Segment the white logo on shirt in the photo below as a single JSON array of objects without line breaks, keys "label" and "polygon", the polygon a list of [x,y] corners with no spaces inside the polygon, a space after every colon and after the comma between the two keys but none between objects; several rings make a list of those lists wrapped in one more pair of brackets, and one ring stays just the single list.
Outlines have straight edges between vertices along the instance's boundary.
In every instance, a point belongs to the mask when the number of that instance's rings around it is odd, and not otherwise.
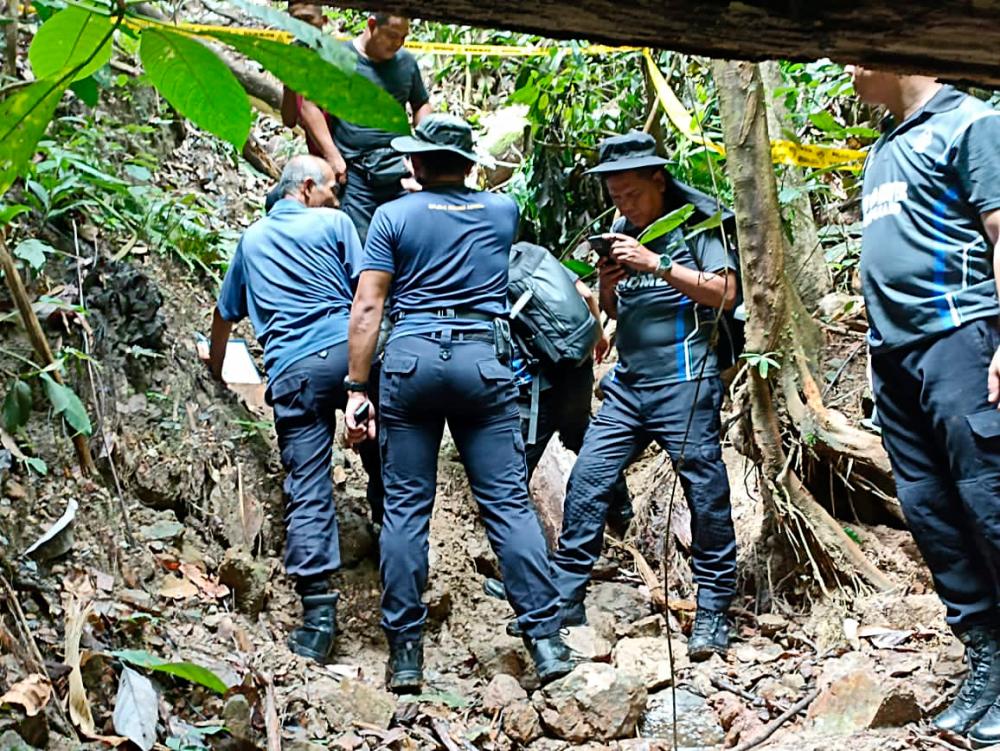
[{"label": "white logo on shirt", "polygon": [[908,186],[906,182],[896,181],[881,184],[865,195],[862,202],[863,218],[863,225],[866,229],[870,224],[884,217],[899,214],[902,209],[902,204],[908,197]]}]

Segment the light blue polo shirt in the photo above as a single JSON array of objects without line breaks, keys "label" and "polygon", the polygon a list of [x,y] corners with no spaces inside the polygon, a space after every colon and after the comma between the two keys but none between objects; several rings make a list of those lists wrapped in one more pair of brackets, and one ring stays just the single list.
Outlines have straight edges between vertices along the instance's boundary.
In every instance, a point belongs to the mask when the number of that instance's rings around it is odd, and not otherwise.
[{"label": "light blue polo shirt", "polygon": [[217,306],[224,320],[235,322],[249,315],[257,337],[264,349],[265,368],[271,382],[296,361],[347,340],[349,316],[361,259],[362,249],[355,227],[343,212],[328,208],[308,208],[295,199],[285,198],[275,204],[268,215],[251,225],[242,236],[221,288]]}]

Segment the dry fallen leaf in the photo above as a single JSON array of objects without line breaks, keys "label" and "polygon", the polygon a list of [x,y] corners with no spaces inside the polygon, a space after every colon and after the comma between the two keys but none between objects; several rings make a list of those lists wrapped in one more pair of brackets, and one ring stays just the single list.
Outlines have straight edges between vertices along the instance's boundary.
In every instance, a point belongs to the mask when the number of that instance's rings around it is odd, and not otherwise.
[{"label": "dry fallen leaf", "polygon": [[199,591],[197,586],[189,580],[171,576],[164,578],[164,582],[159,591],[159,595],[164,598],[180,600],[189,598],[197,595]]},{"label": "dry fallen leaf", "polygon": [[347,481],[347,475],[343,465],[336,465],[333,470],[333,479],[334,483],[337,487],[341,487],[345,485]]},{"label": "dry fallen leaf", "polygon": [[229,593],[229,588],[225,585],[211,579],[195,565],[190,563],[184,563],[179,566],[181,572],[204,593],[210,597],[215,598],[226,597]]},{"label": "dry fallen leaf", "polygon": [[38,714],[49,702],[52,692],[52,687],[47,678],[40,674],[33,674],[14,684],[0,699],[0,704],[15,704],[23,708],[28,717],[32,717]]},{"label": "dry fallen leaf", "polygon": [[114,729],[145,751],[152,749],[156,741],[156,727],[158,715],[158,697],[151,681],[140,673],[124,665],[121,676],[113,716]]}]

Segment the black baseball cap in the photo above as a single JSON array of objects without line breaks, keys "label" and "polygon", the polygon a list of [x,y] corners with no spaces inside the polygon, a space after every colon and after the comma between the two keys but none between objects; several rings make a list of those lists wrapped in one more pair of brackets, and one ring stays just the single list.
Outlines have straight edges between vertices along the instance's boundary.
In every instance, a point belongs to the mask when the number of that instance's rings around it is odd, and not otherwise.
[{"label": "black baseball cap", "polygon": [[623,135],[614,136],[604,140],[599,144],[598,165],[586,171],[586,174],[605,174],[652,167],[661,167],[667,164],[667,160],[656,154],[656,141],[651,135],[637,131],[631,131]]},{"label": "black baseball cap", "polygon": [[394,138],[391,142],[392,148],[399,152],[406,154],[440,151],[449,151],[460,155],[473,162],[478,162],[479,158],[473,150],[473,136],[471,127],[466,121],[448,114],[431,114],[422,120],[416,128],[413,136],[403,136]]}]

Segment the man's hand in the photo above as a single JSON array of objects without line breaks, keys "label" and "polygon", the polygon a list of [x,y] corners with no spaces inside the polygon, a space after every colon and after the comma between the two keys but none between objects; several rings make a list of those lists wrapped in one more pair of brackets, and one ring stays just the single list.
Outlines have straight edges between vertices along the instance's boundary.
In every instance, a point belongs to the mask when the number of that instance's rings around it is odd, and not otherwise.
[{"label": "man's hand", "polygon": [[1000,409],[1000,379],[1000,348],[994,355],[989,367],[988,378],[988,398],[990,402],[998,405],[998,409]]},{"label": "man's hand", "polygon": [[594,358],[596,363],[601,364],[608,354],[611,346],[610,339],[605,332],[602,331],[601,337],[595,345],[594,350]]},{"label": "man's hand", "polygon": [[413,177],[405,177],[400,180],[401,189],[411,193],[423,191],[422,185]]},{"label": "man's hand", "polygon": [[[348,447],[353,447],[368,439],[374,439],[376,432],[375,409],[365,393],[350,391],[345,409],[345,440]],[[368,405],[368,420],[359,425],[355,419],[355,413],[366,404]]]},{"label": "man's hand", "polygon": [[640,272],[653,273],[658,269],[660,256],[639,243],[636,239],[626,235],[618,234],[609,234],[613,239],[611,256],[618,264],[623,265]]},{"label": "man's hand", "polygon": [[210,355],[208,341],[199,341],[196,346],[198,356],[205,364],[208,367],[213,379],[218,382],[223,382],[222,375],[222,363],[218,363],[214,362]]},{"label": "man's hand", "polygon": [[342,185],[346,185],[348,173],[347,165],[345,160],[339,151],[327,156],[326,160],[330,165],[334,173],[337,182]]},{"label": "man's hand", "polygon": [[599,283],[602,287],[606,287],[612,289],[623,279],[627,276],[625,269],[616,262],[608,258],[603,258],[598,261],[597,266],[599,273]]}]

